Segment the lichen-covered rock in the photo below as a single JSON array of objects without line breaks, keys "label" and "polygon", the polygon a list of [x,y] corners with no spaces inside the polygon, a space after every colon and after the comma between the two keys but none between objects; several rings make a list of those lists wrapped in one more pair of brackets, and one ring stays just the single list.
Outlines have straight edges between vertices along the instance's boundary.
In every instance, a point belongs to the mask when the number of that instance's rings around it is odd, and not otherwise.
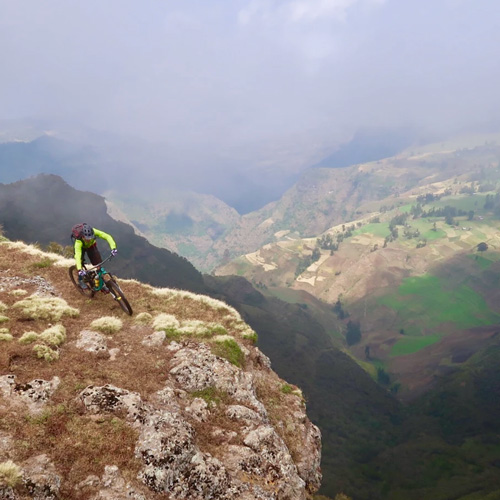
[{"label": "lichen-covered rock", "polygon": [[44,406],[56,390],[60,383],[59,377],[55,376],[49,381],[38,379],[33,380],[25,384],[17,384],[15,375],[5,375],[0,377],[0,392],[7,400],[12,405],[18,405],[20,404],[28,406],[30,412],[35,413],[42,411]]},{"label": "lichen-covered rock", "polygon": [[84,330],[80,332],[76,345],[79,349],[102,356],[109,357],[109,353],[107,347],[107,341],[105,336],[97,332],[89,330]]},{"label": "lichen-covered rock", "polygon": [[222,358],[218,357],[211,353],[210,348],[203,344],[196,348],[186,347],[176,352],[172,360],[170,373],[184,390],[191,392],[198,391],[212,387],[224,392],[233,397],[238,401],[252,407],[263,416],[267,414],[265,407],[256,397],[252,374],[244,371]]},{"label": "lichen-covered rock", "polygon": [[165,341],[165,333],[162,331],[158,331],[148,335],[143,339],[142,344],[148,347],[157,347],[162,345]]},{"label": "lichen-covered rock", "polygon": [[[170,363],[170,376],[163,389],[157,392],[145,402],[138,393],[110,385],[87,387],[79,396],[88,412],[95,414],[119,414],[140,432],[134,453],[144,464],[138,476],[151,490],[169,495],[172,499],[204,500],[208,499],[287,500],[304,500],[318,489],[321,476],[319,467],[320,455],[319,431],[306,417],[302,398],[291,396],[288,403],[292,410],[286,422],[300,441],[300,447],[294,450],[295,462],[284,440],[270,423],[264,404],[256,397],[255,378],[251,371],[246,372],[211,353],[208,344],[187,343],[176,347]],[[203,433],[221,446],[216,455],[201,447],[198,425],[203,425]],[[220,413],[220,393],[228,399]],[[278,378],[273,374],[268,382],[275,385]],[[227,419],[227,429],[221,419]],[[194,394],[204,394],[205,399]]]},{"label": "lichen-covered rock", "polygon": [[52,500],[58,498],[61,482],[61,478],[57,473],[55,467],[48,457],[49,456],[43,454],[31,458],[23,463],[23,482],[25,487],[33,500]]},{"label": "lichen-covered rock", "polygon": [[81,491],[83,495],[91,489],[100,489],[94,496],[85,495],[91,500],[146,500],[146,497],[141,493],[137,491],[128,483],[123,479],[121,472],[117,466],[113,466],[105,465],[104,473],[101,479],[93,474],[77,485],[77,490]]}]

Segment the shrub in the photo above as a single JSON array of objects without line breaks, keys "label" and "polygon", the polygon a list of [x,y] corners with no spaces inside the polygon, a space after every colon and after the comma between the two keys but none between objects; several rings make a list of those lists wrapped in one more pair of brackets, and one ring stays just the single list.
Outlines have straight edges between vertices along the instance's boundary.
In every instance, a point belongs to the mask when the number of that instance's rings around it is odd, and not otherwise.
[{"label": "shrub", "polygon": [[0,323],[3,323],[9,321],[9,318],[5,316],[1,315],[0,316]]},{"label": "shrub", "polygon": [[59,353],[48,346],[43,344],[36,344],[33,348],[38,358],[42,358],[47,361],[50,362],[54,361],[58,359],[59,359]]},{"label": "shrub", "polygon": [[57,324],[47,329],[39,335],[39,339],[44,341],[48,345],[58,346],[62,344],[66,339],[66,331],[65,327],[61,324]]},{"label": "shrub", "polygon": [[63,315],[74,317],[79,315],[79,311],[77,309],[70,307],[64,299],[56,297],[45,297],[34,295],[15,303],[12,307],[21,310],[21,314],[27,319],[55,321],[59,321]]},{"label": "shrub", "polygon": [[214,354],[220,357],[223,357],[236,366],[241,367],[243,363],[244,359],[244,354],[236,341],[232,337],[228,336],[220,336],[214,338],[215,342],[211,347]]},{"label": "shrub", "polygon": [[19,342],[23,344],[28,344],[37,341],[39,337],[37,333],[33,331],[29,331],[25,333],[19,338]]},{"label": "shrub", "polygon": [[1,485],[13,488],[20,482],[22,476],[22,472],[20,467],[10,460],[0,463],[0,485]]},{"label": "shrub", "polygon": [[10,290],[9,295],[17,296],[20,296],[27,295],[28,292],[26,290],[22,289],[16,289],[11,291]]},{"label": "shrub", "polygon": [[146,312],[141,312],[143,313],[139,313],[135,318],[135,323],[140,324],[146,325],[149,324],[152,320],[152,315]]},{"label": "shrub", "polygon": [[13,336],[9,333],[1,332],[0,330],[0,341],[4,341],[6,342],[11,341],[13,340]]},{"label": "shrub", "polygon": [[90,325],[91,330],[97,330],[101,332],[110,334],[115,333],[121,329],[124,323],[118,318],[110,316],[106,316],[94,320]]},{"label": "shrub", "polygon": [[8,306],[1,301],[0,302],[0,312],[5,312],[8,308]]}]

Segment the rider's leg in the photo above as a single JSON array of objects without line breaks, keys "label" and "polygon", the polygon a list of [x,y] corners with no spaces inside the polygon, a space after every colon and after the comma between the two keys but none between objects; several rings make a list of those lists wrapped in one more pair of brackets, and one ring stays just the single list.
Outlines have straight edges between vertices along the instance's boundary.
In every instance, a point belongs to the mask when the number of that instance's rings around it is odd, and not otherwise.
[{"label": "rider's leg", "polygon": [[[83,280],[81,276],[80,275],[78,276],[79,286],[83,289],[87,289],[88,287],[88,286]],[[83,267],[85,253],[85,249],[82,249],[82,261],[81,263]]]},{"label": "rider's leg", "polygon": [[[97,247],[97,244],[95,244],[93,245],[87,249],[87,253],[92,264],[96,265],[103,261],[100,253]],[[103,267],[100,268],[103,270],[103,278],[105,282],[109,280],[109,276]],[[105,293],[109,293],[109,291],[106,285],[104,284],[101,290]]]}]

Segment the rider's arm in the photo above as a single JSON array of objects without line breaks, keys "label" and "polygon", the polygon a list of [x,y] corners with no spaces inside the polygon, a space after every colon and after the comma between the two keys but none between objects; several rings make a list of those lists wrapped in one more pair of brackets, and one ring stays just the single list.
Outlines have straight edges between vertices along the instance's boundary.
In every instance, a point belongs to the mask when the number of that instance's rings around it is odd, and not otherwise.
[{"label": "rider's arm", "polygon": [[116,244],[114,240],[111,235],[108,234],[103,231],[94,228],[94,232],[97,237],[104,239],[107,241],[111,249],[116,249]]},{"label": "rider's arm", "polygon": [[74,254],[77,271],[82,269],[82,247],[83,245],[81,240],[76,239],[74,245]]}]

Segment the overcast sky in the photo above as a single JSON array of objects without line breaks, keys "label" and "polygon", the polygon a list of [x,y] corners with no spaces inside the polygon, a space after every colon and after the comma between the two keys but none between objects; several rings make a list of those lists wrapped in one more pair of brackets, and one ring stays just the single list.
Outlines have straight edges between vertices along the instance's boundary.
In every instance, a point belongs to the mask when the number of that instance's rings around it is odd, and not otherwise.
[{"label": "overcast sky", "polygon": [[148,139],[181,146],[193,152],[207,148],[229,157],[260,148],[260,162],[272,162],[286,151],[303,150],[307,162],[320,149],[344,139],[363,126],[413,126],[445,131],[482,125],[500,117],[500,0],[47,0],[0,0],[0,117],[4,119],[35,118]]}]

